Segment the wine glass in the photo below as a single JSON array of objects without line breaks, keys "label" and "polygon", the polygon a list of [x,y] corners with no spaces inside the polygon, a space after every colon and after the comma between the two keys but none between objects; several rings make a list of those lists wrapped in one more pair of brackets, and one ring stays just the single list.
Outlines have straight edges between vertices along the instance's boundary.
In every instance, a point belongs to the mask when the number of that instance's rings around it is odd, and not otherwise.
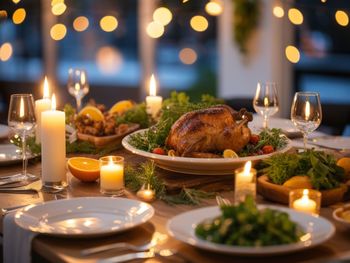
[{"label": "wine glass", "polygon": [[255,96],[253,100],[253,106],[255,111],[259,114],[263,116],[264,120],[263,124],[263,128],[266,129],[268,128],[268,118],[273,115],[278,111],[279,107],[277,92],[276,85],[274,82],[268,82],[264,83],[258,82]]},{"label": "wine glass", "polygon": [[68,86],[68,91],[71,95],[75,97],[76,100],[77,110],[80,111],[81,107],[82,98],[89,92],[89,85],[87,80],[87,76],[85,70],[79,69],[70,68],[69,70],[69,74],[67,88]]},{"label": "wine glass", "polygon": [[293,103],[291,109],[291,119],[293,123],[303,134],[304,150],[306,150],[307,138],[308,134],[312,132],[317,129],[321,122],[322,118],[322,112],[319,93],[315,92],[296,92],[294,98]]},{"label": "wine glass", "polygon": [[31,94],[11,94],[8,116],[8,125],[15,133],[21,137],[22,141],[22,154],[23,164],[22,173],[14,175],[14,177],[23,177],[23,180],[28,180],[36,178],[36,176],[31,174],[27,173],[27,167],[26,144],[26,137],[31,133],[35,126],[35,117],[34,102],[33,98]]}]

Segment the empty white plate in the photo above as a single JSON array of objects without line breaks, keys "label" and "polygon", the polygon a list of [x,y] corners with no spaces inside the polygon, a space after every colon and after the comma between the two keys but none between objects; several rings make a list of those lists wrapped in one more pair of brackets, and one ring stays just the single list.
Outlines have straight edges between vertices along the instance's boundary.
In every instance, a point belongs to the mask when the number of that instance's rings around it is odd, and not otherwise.
[{"label": "empty white plate", "polygon": [[28,206],[16,213],[15,217],[15,221],[20,227],[34,232],[64,237],[90,237],[95,236],[108,235],[121,232],[137,226],[150,220],[154,214],[154,210],[152,206],[146,203],[135,200],[123,198],[99,197],[83,197],[79,198],[50,201],[42,204]]},{"label": "empty white plate", "polygon": [[[12,144],[0,144],[0,166],[7,165],[15,163],[22,162],[22,157],[21,150],[16,146]],[[31,159],[35,157],[34,155],[28,153],[27,156],[28,159]]]}]

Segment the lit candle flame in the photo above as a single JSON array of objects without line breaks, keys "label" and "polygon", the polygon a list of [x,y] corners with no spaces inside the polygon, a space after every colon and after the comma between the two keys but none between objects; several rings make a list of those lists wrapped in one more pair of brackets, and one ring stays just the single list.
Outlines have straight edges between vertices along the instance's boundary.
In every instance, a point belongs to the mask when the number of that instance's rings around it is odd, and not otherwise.
[{"label": "lit candle flame", "polygon": [[269,106],[269,102],[267,97],[265,97],[264,100],[264,106],[267,107]]},{"label": "lit candle flame", "polygon": [[310,102],[308,101],[306,101],[305,108],[305,120],[309,120],[310,114]]},{"label": "lit candle flame", "polygon": [[303,196],[308,196],[309,192],[309,190],[308,189],[304,189],[303,192]]},{"label": "lit candle flame", "polygon": [[22,118],[23,118],[25,114],[24,113],[24,103],[23,98],[22,96],[20,102],[20,106],[19,117]]},{"label": "lit candle flame", "polygon": [[75,90],[78,91],[80,90],[80,86],[79,83],[76,83],[75,86]]},{"label": "lit candle flame", "polygon": [[244,169],[244,174],[243,172],[244,176],[249,176],[251,168],[252,163],[250,162],[252,161],[249,161],[245,164]]},{"label": "lit candle flame", "polygon": [[114,163],[113,162],[113,158],[114,157],[110,156],[109,156],[108,160],[109,158],[108,165],[113,165]]},{"label": "lit candle flame", "polygon": [[150,92],[149,90],[150,96],[156,96],[156,83],[154,75],[152,73],[150,80]]},{"label": "lit candle flame", "polygon": [[48,99],[50,95],[49,94],[49,86],[47,77],[45,76],[44,82],[43,93],[43,97],[44,99]]},{"label": "lit candle flame", "polygon": [[54,93],[52,96],[51,104],[51,108],[54,112],[56,109],[56,98]]},{"label": "lit candle flame", "polygon": [[81,84],[84,85],[86,81],[86,78],[85,73],[86,72],[82,71],[81,76]]}]

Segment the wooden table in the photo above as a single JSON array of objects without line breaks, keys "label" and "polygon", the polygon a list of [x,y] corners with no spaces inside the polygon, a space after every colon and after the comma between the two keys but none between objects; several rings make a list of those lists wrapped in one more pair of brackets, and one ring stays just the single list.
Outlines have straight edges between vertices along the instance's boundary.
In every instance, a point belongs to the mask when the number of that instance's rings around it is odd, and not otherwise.
[{"label": "wooden table", "polygon": [[[152,204],[156,211],[155,215],[150,222],[125,233],[108,237],[95,239],[63,239],[40,235],[35,238],[32,245],[33,251],[33,257],[35,262],[40,258],[48,261],[59,262],[94,262],[99,258],[103,258],[116,255],[118,253],[111,251],[87,257],[81,257],[80,252],[82,249],[97,245],[124,241],[136,244],[142,244],[148,242],[155,232],[167,235],[166,224],[168,220],[179,213],[210,205],[215,205],[215,200],[207,200],[199,206],[188,206],[184,205],[170,206],[161,201],[156,201]],[[264,258],[264,261],[275,262],[295,262],[324,259],[330,257],[336,257],[340,255],[344,252],[350,251],[350,230],[347,230],[332,219],[332,215],[333,208],[329,207],[321,209],[321,215],[325,217],[334,223],[337,230],[335,235],[329,241],[322,245],[312,249],[292,254]],[[0,208],[36,203],[44,201],[65,198],[71,198],[85,196],[100,196],[98,183],[84,184],[69,176],[69,186],[66,193],[58,194],[55,195],[42,193],[38,196],[11,194],[0,194]],[[231,255],[227,255],[209,252],[195,248],[167,236],[163,244],[159,245],[160,248],[173,248],[177,250],[191,262],[255,262],[257,258],[248,258]],[[126,162],[136,164],[146,160],[141,157],[136,156],[129,153],[124,150],[118,150],[114,154],[125,156]],[[21,165],[8,167],[0,167],[0,176],[2,176],[17,172],[21,169]],[[35,164],[30,164],[28,168],[29,172],[40,175],[40,163]],[[233,191],[226,191],[221,194],[232,201]],[[226,188],[231,189],[232,185],[230,181],[226,179],[223,183]],[[126,198],[136,199],[134,194],[127,192]],[[258,203],[269,203],[259,196],[258,197]],[[160,170],[161,173],[165,175],[170,173]]]}]

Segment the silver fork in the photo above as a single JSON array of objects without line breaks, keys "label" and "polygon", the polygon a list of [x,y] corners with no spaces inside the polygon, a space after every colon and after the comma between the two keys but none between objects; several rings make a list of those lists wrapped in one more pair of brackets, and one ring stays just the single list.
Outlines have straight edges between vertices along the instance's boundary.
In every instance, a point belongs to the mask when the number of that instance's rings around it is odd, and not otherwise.
[{"label": "silver fork", "polygon": [[228,199],[224,198],[219,195],[216,196],[216,201],[218,205],[218,206],[222,207],[220,206],[230,206],[231,204],[231,203]]},{"label": "silver fork", "polygon": [[134,245],[129,243],[123,242],[105,245],[95,247],[82,250],[80,254],[83,256],[86,256],[97,253],[113,249],[124,250],[140,251],[144,251],[148,250],[156,245],[157,242],[153,241],[150,242],[142,245]]}]

